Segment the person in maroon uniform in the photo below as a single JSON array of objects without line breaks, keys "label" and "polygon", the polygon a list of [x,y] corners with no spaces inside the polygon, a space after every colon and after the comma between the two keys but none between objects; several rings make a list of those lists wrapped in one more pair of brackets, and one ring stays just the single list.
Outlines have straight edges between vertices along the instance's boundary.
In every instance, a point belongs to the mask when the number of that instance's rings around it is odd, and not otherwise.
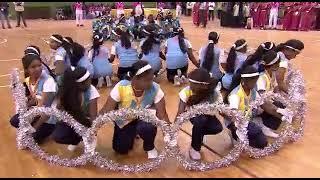
[{"label": "person in maroon uniform", "polygon": [[316,24],[315,23],[316,18],[314,9],[313,7],[317,4],[310,2],[305,2],[303,5],[299,27],[299,30],[302,31],[307,31],[313,29],[312,25]]},{"label": "person in maroon uniform", "polygon": [[291,2],[285,2],[285,4],[284,4],[286,8],[285,14],[283,20],[283,30],[289,30],[291,25],[292,16],[294,12],[294,6],[292,5],[295,5]]},{"label": "person in maroon uniform", "polygon": [[199,26],[200,22],[200,15],[199,17],[200,13],[199,12],[200,2],[196,2],[193,7],[193,14],[192,19],[193,17],[193,23],[198,26]]},{"label": "person in maroon uniform", "polygon": [[253,22],[253,27],[258,27],[260,8],[259,7],[259,3],[255,2],[253,2],[250,4],[251,8],[251,14]]},{"label": "person in maroon uniform", "polygon": [[258,19],[258,25],[261,29],[265,29],[265,26],[267,22],[268,8],[268,3],[261,3],[260,6],[261,10],[260,8],[260,11]]},{"label": "person in maroon uniform", "polygon": [[301,16],[302,7],[300,3],[295,3],[294,6],[294,12],[293,12],[290,26],[289,30],[296,30],[294,31],[298,30],[299,25]]}]

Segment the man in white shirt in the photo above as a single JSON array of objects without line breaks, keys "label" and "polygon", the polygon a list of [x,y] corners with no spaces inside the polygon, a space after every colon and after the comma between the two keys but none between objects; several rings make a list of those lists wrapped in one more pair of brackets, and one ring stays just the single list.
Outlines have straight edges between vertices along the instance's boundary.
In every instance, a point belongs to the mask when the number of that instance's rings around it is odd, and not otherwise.
[{"label": "man in white shirt", "polygon": [[13,2],[15,6],[15,8],[17,19],[17,23],[16,27],[20,27],[20,17],[22,20],[25,28],[26,26],[27,28],[27,24],[26,23],[23,14],[24,16],[24,2]]},{"label": "man in white shirt", "polygon": [[191,16],[192,9],[194,4],[194,2],[187,2],[186,9],[187,7],[187,13],[186,14],[187,16]]},{"label": "man in white shirt", "polygon": [[208,15],[209,22],[211,18],[213,22],[214,20],[214,13],[215,3],[213,2],[209,2],[209,17]]}]

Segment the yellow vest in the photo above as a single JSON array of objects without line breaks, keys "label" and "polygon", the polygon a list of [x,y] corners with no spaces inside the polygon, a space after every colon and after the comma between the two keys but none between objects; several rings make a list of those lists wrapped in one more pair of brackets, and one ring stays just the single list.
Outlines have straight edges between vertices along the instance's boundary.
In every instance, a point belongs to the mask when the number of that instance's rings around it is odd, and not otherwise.
[{"label": "yellow vest", "polygon": [[250,117],[252,113],[250,108],[249,106],[250,102],[255,100],[257,92],[255,91],[257,90],[251,90],[249,95],[247,96],[241,84],[233,90],[229,95],[229,98],[232,95],[236,95],[238,96],[240,101],[239,100],[239,105],[238,109],[244,113],[246,117]]}]

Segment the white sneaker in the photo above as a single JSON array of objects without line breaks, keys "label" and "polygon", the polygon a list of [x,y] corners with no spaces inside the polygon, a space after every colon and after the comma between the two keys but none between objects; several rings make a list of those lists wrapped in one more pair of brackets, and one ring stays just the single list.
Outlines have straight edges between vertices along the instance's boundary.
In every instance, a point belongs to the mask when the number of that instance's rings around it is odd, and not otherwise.
[{"label": "white sneaker", "polygon": [[177,76],[180,77],[182,76],[182,73],[180,69],[178,69],[177,72]]},{"label": "white sneaker", "polygon": [[97,88],[101,88],[104,82],[104,81],[103,77],[99,77],[101,78],[98,78],[98,81]]},{"label": "white sneaker", "polygon": [[75,151],[75,149],[79,146],[75,145],[68,145],[67,149],[70,151]]},{"label": "white sneaker", "polygon": [[106,77],[106,83],[107,87],[111,87],[112,86],[112,82],[110,76],[106,76],[105,79]]},{"label": "white sneaker", "polygon": [[204,136],[203,139],[203,144],[205,144],[209,141],[207,141],[207,136]]},{"label": "white sneaker", "polygon": [[262,129],[262,131],[266,136],[274,138],[278,138],[280,136],[278,134],[274,132],[269,128],[265,126],[263,126]]},{"label": "white sneaker", "polygon": [[175,76],[174,77],[174,86],[180,86],[180,82],[179,79],[180,79],[177,75]]},{"label": "white sneaker", "polygon": [[200,160],[201,159],[201,155],[200,152],[195,150],[191,147],[189,151],[189,155],[191,159],[196,160]]},{"label": "white sneaker", "polygon": [[153,159],[158,157],[158,153],[156,149],[154,148],[153,150],[147,151],[148,157],[148,159]]}]

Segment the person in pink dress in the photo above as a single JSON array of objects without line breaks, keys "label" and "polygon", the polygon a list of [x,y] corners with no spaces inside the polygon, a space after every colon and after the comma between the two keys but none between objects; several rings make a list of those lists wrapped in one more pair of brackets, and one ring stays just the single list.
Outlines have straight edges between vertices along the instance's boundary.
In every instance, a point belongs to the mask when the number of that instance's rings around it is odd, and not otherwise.
[{"label": "person in pink dress", "polygon": [[294,12],[293,12],[290,26],[289,30],[296,30],[294,31],[298,30],[301,16],[302,7],[300,3],[295,3],[294,8]]},{"label": "person in pink dress", "polygon": [[76,23],[77,27],[82,26],[83,26],[83,3],[81,2],[76,2],[74,5],[75,10],[76,14]]},{"label": "person in pink dress", "polygon": [[265,26],[267,22],[268,7],[268,3],[261,3],[260,7],[260,11],[258,19],[258,25],[261,29],[265,29]]},{"label": "person in pink dress", "polygon": [[261,3],[253,2],[250,4],[251,8],[251,15],[253,22],[253,27],[258,27],[259,17],[260,10],[259,5]]},{"label": "person in pink dress", "polygon": [[122,2],[116,2],[117,14],[117,18],[120,18],[121,14],[125,14],[124,11],[124,3]]}]

